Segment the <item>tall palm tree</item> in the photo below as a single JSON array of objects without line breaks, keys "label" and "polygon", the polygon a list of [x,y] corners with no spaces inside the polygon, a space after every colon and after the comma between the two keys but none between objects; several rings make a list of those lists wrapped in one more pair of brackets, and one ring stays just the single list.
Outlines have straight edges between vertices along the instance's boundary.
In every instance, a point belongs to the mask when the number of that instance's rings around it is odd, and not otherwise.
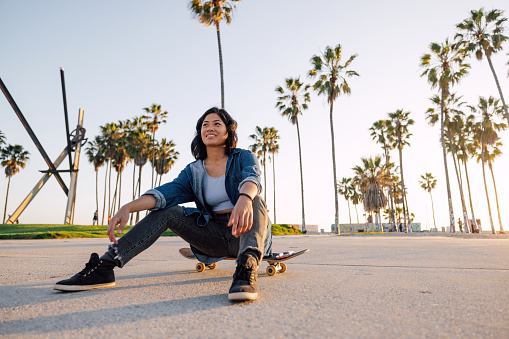
[{"label": "tall palm tree", "polygon": [[207,27],[211,25],[215,26],[217,35],[221,82],[221,107],[224,108],[224,84],[223,61],[220,32],[220,22],[225,20],[228,26],[231,23],[233,10],[235,9],[237,3],[241,3],[241,0],[214,0],[208,1],[192,0],[189,5],[189,7],[194,17],[198,19],[200,23]]},{"label": "tall palm tree", "polygon": [[500,233],[505,234],[503,227],[500,213],[500,209],[497,190],[493,168],[493,163],[496,158],[502,155],[500,148],[502,146],[502,142],[498,141],[493,145],[489,145],[491,146],[486,145],[487,152],[486,153],[486,157],[491,174],[494,187],[497,209],[499,224]]},{"label": "tall palm tree", "polygon": [[[167,174],[178,158],[179,152],[175,150],[176,145],[172,140],[168,140],[164,137],[161,142],[157,146],[155,156],[156,154],[155,166],[156,172],[159,176],[159,186],[161,185],[162,175]],[[156,177],[156,183],[157,181],[157,175]]]},{"label": "tall palm tree", "polygon": [[401,185],[403,204],[404,223],[406,228],[407,233],[410,229],[407,224],[407,217],[409,217],[409,210],[406,198],[406,192],[405,188],[403,167],[402,150],[404,146],[410,145],[408,141],[411,135],[408,127],[414,124],[414,120],[409,118],[410,112],[404,112],[400,108],[394,112],[388,114],[390,120],[388,126],[388,133],[391,140],[393,148],[398,148],[400,165]]},{"label": "tall palm tree", "polygon": [[[112,206],[111,205],[111,174],[113,159],[115,155],[116,149],[116,145],[115,140],[120,137],[119,126],[115,123],[108,123],[104,126],[100,126],[101,132],[101,138],[104,150],[104,155],[105,159],[108,163],[108,170],[106,174],[108,175],[108,217],[111,217]],[[106,196],[106,189],[105,191],[105,198]],[[104,219],[103,222],[104,225]]]},{"label": "tall palm tree", "polygon": [[[278,129],[277,131],[274,127],[270,127],[268,133],[268,141],[267,150],[269,154],[269,158],[272,162],[273,168],[273,184],[274,206],[274,224],[277,224],[276,219],[276,181],[275,176],[276,178],[275,171],[275,154],[279,152],[279,146],[278,141],[280,138],[278,134]],[[304,225],[302,230],[305,230]]]},{"label": "tall palm tree", "polygon": [[[385,120],[377,120],[370,128],[372,138],[376,143],[381,144],[384,151],[386,161],[386,165],[389,165],[390,161],[390,157],[389,152],[392,149],[388,139],[388,135],[389,121]],[[389,192],[390,210],[392,223],[396,224],[394,213],[394,201],[392,191],[392,185],[388,184],[387,187]]]},{"label": "tall palm tree", "polygon": [[[139,169],[138,180],[136,185],[138,190],[137,195],[138,199],[141,195],[141,187],[142,169],[148,160],[149,156],[149,150],[152,146],[151,137],[147,130],[143,127],[139,127],[129,133],[128,154],[134,161],[135,166],[138,166]],[[136,217],[136,224],[139,220],[139,212],[137,212]]]},{"label": "tall palm tree", "polygon": [[303,176],[302,159],[301,144],[298,116],[302,115],[303,111],[308,109],[308,102],[310,102],[310,96],[308,90],[311,85],[304,85],[300,80],[300,78],[288,78],[284,80],[286,88],[278,86],[275,91],[280,94],[276,106],[283,117],[287,117],[292,124],[296,126],[297,131],[299,155],[301,190],[302,227],[303,232],[306,228],[305,218],[304,197]]},{"label": "tall palm tree", "polygon": [[24,149],[21,145],[8,145],[2,149],[0,154],[1,166],[5,168],[5,173],[8,180],[5,203],[3,219],[3,224],[5,224],[6,218],[6,214],[7,206],[11,177],[20,171],[20,169],[24,168],[29,159],[30,153]]},{"label": "tall palm tree", "polygon": [[435,218],[434,207],[432,195],[432,190],[436,188],[437,179],[430,173],[426,172],[425,175],[421,175],[421,179],[423,179],[419,181],[420,186],[426,191],[430,194],[431,201],[432,207],[433,219],[434,223],[434,227],[437,228]]},{"label": "tall palm tree", "polygon": [[256,133],[249,136],[250,139],[254,140],[254,144],[250,145],[249,148],[252,152],[256,154],[258,159],[260,159],[263,166],[264,178],[264,200],[266,201],[266,159],[266,155],[268,151],[269,128],[265,127],[263,129],[256,125],[255,129]]},{"label": "tall palm tree", "polygon": [[456,35],[456,39],[466,44],[467,50],[471,52],[475,51],[477,60],[482,60],[485,55],[496,83],[497,87],[504,109],[506,118],[509,125],[509,112],[500,86],[499,81],[492,63],[491,55],[502,50],[502,44],[509,38],[502,34],[505,29],[504,25],[507,20],[503,15],[503,11],[496,9],[489,11],[485,11],[483,7],[478,10],[472,10],[468,18],[464,20],[456,26],[459,31]]},{"label": "tall palm tree", "polygon": [[95,136],[95,140],[89,142],[87,147],[86,154],[88,158],[88,161],[94,165],[96,176],[96,211],[99,211],[98,182],[98,174],[99,168],[103,166],[105,161],[104,155],[101,151],[100,145],[101,141],[99,136]]},{"label": "tall palm tree", "polygon": [[431,53],[426,54],[421,57],[421,66],[424,70],[421,76],[425,76],[432,89],[438,87],[440,91],[441,101],[441,137],[445,172],[448,198],[450,222],[450,232],[455,232],[455,224],[450,185],[447,162],[446,154],[444,122],[444,101],[449,96],[451,86],[459,82],[468,72],[470,65],[464,62],[467,51],[458,43],[452,44],[446,39],[445,43],[441,44],[435,43],[430,44]]},{"label": "tall palm tree", "polygon": [[337,180],[336,173],[335,144],[333,122],[333,105],[338,96],[342,94],[349,95],[351,90],[346,80],[347,77],[358,76],[357,72],[351,70],[347,70],[350,65],[357,56],[357,54],[352,55],[343,65],[340,63],[342,55],[342,47],[339,43],[336,47],[332,48],[328,45],[322,55],[314,55],[311,59],[312,68],[309,72],[309,76],[313,78],[318,76],[318,80],[314,83],[313,88],[320,95],[325,95],[330,106],[330,121],[331,135],[332,155],[335,205],[335,230],[339,235],[339,224],[338,195],[336,187]]},{"label": "tall palm tree", "polygon": [[148,129],[152,134],[152,169],[151,188],[154,188],[155,184],[154,179],[155,163],[154,165],[155,153],[155,133],[158,129],[159,125],[166,122],[166,118],[168,114],[167,110],[162,112],[161,105],[153,104],[149,107],[144,108],[145,112],[149,114],[149,116],[142,116],[142,119],[144,119]]},{"label": "tall palm tree", "polygon": [[489,98],[479,97],[479,101],[477,106],[469,106],[473,113],[478,113],[482,119],[475,124],[475,138],[480,147],[481,156],[477,159],[482,161],[483,178],[490,220],[490,224],[493,234],[496,234],[491,211],[491,207],[487,187],[485,173],[485,164],[488,157],[488,146],[492,146],[496,144],[499,139],[498,132],[507,128],[506,124],[497,121],[503,116],[503,109],[499,104],[500,101],[490,96]]},{"label": "tall palm tree", "polygon": [[350,231],[352,231],[352,225],[350,209],[350,201],[352,197],[353,193],[352,190],[352,186],[351,181],[352,183],[352,178],[347,178],[343,177],[339,183],[338,182],[337,187],[338,193],[344,197],[348,204],[349,218],[350,227]]},{"label": "tall palm tree", "polygon": [[[376,156],[375,158],[361,158],[362,166],[357,165],[353,168],[356,177],[354,181],[359,183],[360,191],[361,191],[364,208],[367,212],[375,212],[375,224],[377,225],[379,220],[381,222],[380,212],[387,204],[388,200],[384,192],[383,187],[387,185],[391,180],[391,176],[385,164],[382,164],[382,160],[380,156]],[[380,225],[382,232],[384,226]]]},{"label": "tall palm tree", "polygon": [[[457,153],[459,149],[459,144],[458,139],[462,137],[462,120],[464,115],[462,106],[466,103],[462,101],[462,96],[457,96],[456,93],[451,93],[444,101],[444,118],[445,138],[448,142],[446,145],[446,150],[451,153],[456,174],[462,207],[465,228],[468,234],[469,233],[470,227],[466,206],[460,168],[457,164]],[[439,113],[436,112],[433,106],[426,111],[426,119],[428,119],[430,125],[434,126],[439,119]],[[429,99],[436,107],[441,108],[442,103],[441,98],[437,95],[435,95]]]}]

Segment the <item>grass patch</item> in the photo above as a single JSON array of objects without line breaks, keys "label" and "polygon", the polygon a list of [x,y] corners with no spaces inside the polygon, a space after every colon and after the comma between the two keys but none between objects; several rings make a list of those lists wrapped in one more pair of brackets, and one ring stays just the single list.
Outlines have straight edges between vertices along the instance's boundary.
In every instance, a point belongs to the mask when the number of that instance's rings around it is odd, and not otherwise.
[{"label": "grass patch", "polygon": [[[64,225],[42,224],[0,224],[0,239],[6,240],[11,239],[52,239],[75,238],[106,238],[107,225],[91,226],[93,225]],[[169,230],[167,230],[161,236],[176,236],[176,234]],[[133,227],[127,225],[124,229],[123,234]]]},{"label": "grass patch", "polygon": [[272,224],[272,234],[275,235],[291,235],[302,234],[302,231],[287,224]]}]

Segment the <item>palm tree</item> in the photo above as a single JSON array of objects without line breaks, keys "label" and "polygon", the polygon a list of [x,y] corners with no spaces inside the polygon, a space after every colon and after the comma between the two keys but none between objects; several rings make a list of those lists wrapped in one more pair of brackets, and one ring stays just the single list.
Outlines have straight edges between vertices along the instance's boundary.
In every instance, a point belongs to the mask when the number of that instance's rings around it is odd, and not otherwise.
[{"label": "palm tree", "polygon": [[[148,131],[142,127],[137,128],[129,133],[128,141],[128,154],[134,161],[135,166],[138,166],[139,168],[138,180],[136,185],[138,190],[138,199],[141,195],[141,188],[142,168],[146,163],[149,157],[149,150],[152,146],[151,137],[148,133]],[[136,224],[139,220],[139,212],[137,212],[136,217]]]},{"label": "palm tree", "polygon": [[105,160],[104,155],[101,151],[100,145],[101,141],[99,136],[96,136],[94,141],[89,142],[88,148],[87,148],[86,152],[88,159],[88,161],[94,165],[96,176],[96,210],[99,211],[98,192],[98,171],[100,167],[104,165]]},{"label": "palm tree", "polygon": [[337,189],[339,194],[340,194],[344,197],[348,204],[349,218],[350,227],[350,231],[352,231],[352,226],[350,208],[350,201],[352,197],[353,193],[351,187],[352,189],[352,183],[351,185],[352,178],[347,178],[343,177],[341,181],[337,184]]},{"label": "palm tree", "polygon": [[482,162],[483,177],[488,208],[492,233],[496,234],[492,216],[491,209],[487,187],[485,173],[485,164],[489,154],[488,147],[495,145],[499,139],[497,132],[505,129],[508,127],[503,123],[497,121],[497,118],[501,118],[503,115],[503,109],[499,104],[500,101],[490,96],[489,98],[479,97],[479,102],[477,106],[469,106],[473,113],[478,113],[481,117],[481,121],[478,121],[475,125],[475,138],[480,147],[481,154],[477,161],[481,160]]},{"label": "palm tree", "polygon": [[[451,93],[444,101],[444,117],[445,139],[449,142],[446,145],[446,150],[451,153],[457,179],[462,206],[463,215],[465,228],[468,234],[470,229],[466,206],[462,181],[461,176],[461,171],[457,164],[457,153],[459,149],[459,144],[458,139],[463,138],[462,134],[463,132],[462,119],[464,115],[461,107],[466,103],[462,101],[462,96],[457,96],[456,93]],[[435,110],[435,108],[431,107],[426,112],[426,119],[428,119],[430,125],[434,126],[439,119],[439,115]],[[441,107],[441,98],[437,95],[435,95],[429,99],[433,104],[439,108]]]},{"label": "palm tree", "polygon": [[[382,145],[382,149],[384,150],[384,154],[386,159],[386,165],[389,165],[390,161],[390,157],[389,152],[392,149],[388,139],[388,135],[389,121],[385,120],[379,120],[374,123],[370,129],[372,138],[377,143]],[[390,203],[391,209],[390,207],[391,217],[392,223],[396,223],[394,215],[394,201],[392,192],[392,188],[389,183],[387,186],[389,193]]]},{"label": "palm tree", "polygon": [[165,111],[162,111],[161,106],[162,105],[152,104],[152,106],[144,108],[144,109],[150,116],[142,116],[142,119],[144,119],[148,129],[152,134],[152,169],[151,188],[154,188],[155,184],[154,179],[155,163],[154,165],[155,153],[155,133],[158,129],[159,125],[166,122],[166,118],[169,112]]},{"label": "palm tree", "polygon": [[[106,175],[108,176],[108,217],[111,217],[111,210],[112,212],[111,203],[111,178],[112,162],[115,155],[116,150],[116,146],[115,141],[119,136],[119,126],[114,123],[108,123],[104,126],[100,126],[101,132],[101,138],[105,161],[109,162]],[[106,188],[104,194],[106,199]],[[104,214],[104,205],[103,207],[103,216]],[[104,224],[104,219],[101,223]],[[109,174],[107,173],[109,169]]]},{"label": "palm tree", "polygon": [[310,102],[310,96],[308,90],[311,85],[304,85],[300,80],[300,78],[287,78],[285,81],[286,89],[280,86],[277,87],[275,91],[280,94],[276,106],[283,117],[287,117],[292,124],[296,126],[298,141],[299,155],[301,190],[302,223],[302,231],[306,229],[305,219],[304,198],[303,176],[302,159],[300,134],[298,116],[302,115],[303,111],[308,109],[307,102]]},{"label": "palm tree", "polygon": [[496,158],[502,155],[500,148],[502,146],[502,142],[498,141],[493,145],[489,145],[491,146],[486,145],[487,152],[486,153],[486,157],[491,174],[494,187],[495,196],[496,200],[499,223],[500,233],[505,234],[502,223],[498,198],[497,188],[494,175],[493,168],[493,163]]},{"label": "palm tree", "polygon": [[240,3],[241,0],[216,0],[208,1],[192,0],[189,5],[189,7],[194,17],[198,19],[200,23],[207,27],[213,24],[216,28],[218,45],[221,83],[221,107],[224,108],[224,85],[223,62],[220,33],[220,22],[224,19],[228,25],[231,23],[233,10],[235,9],[236,3]]},{"label": "palm tree", "polygon": [[[361,191],[364,208],[367,212],[375,212],[375,225],[378,225],[378,221],[381,221],[380,214],[380,210],[384,208],[387,204],[388,200],[382,188],[390,182],[391,176],[386,165],[382,163],[381,156],[377,156],[374,158],[361,158],[362,166],[357,165],[353,168],[356,177],[353,182],[357,182]],[[384,226],[380,225],[382,232]]]},{"label": "palm tree", "polygon": [[353,183],[352,182],[351,188],[351,192],[352,192],[351,196],[352,204],[354,205],[356,213],[357,223],[359,223],[358,213],[357,206],[361,201],[362,197],[361,193],[358,190],[358,186]]},{"label": "palm tree", "polygon": [[338,198],[336,187],[337,180],[336,173],[335,144],[333,122],[333,106],[334,102],[340,94],[350,95],[351,90],[346,80],[346,77],[358,76],[357,72],[347,69],[357,56],[357,54],[352,55],[343,65],[340,64],[342,53],[342,47],[339,43],[336,47],[332,48],[329,46],[326,47],[324,52],[321,56],[315,55],[311,58],[312,68],[309,72],[309,76],[313,78],[318,76],[318,80],[314,83],[313,88],[320,95],[326,95],[330,108],[330,121],[331,135],[332,155],[335,204],[335,229],[339,235],[338,219],[339,221]]},{"label": "palm tree", "polygon": [[464,62],[466,51],[460,44],[452,44],[446,39],[445,43],[441,44],[435,43],[430,44],[431,53],[421,56],[421,66],[424,70],[421,76],[425,76],[432,89],[438,86],[440,90],[441,102],[441,137],[448,198],[450,222],[450,232],[455,232],[455,224],[449,178],[446,154],[446,150],[444,132],[444,102],[449,95],[450,87],[459,82],[468,72],[469,65]]},{"label": "palm tree", "polygon": [[268,148],[269,128],[266,127],[262,129],[257,125],[255,129],[256,133],[249,136],[250,139],[254,140],[255,143],[249,146],[250,150],[257,155],[257,158],[261,160],[264,170],[263,169],[264,175],[264,199],[266,202],[266,153],[268,152]]},{"label": "palm tree", "polygon": [[502,44],[509,39],[503,33],[505,29],[504,25],[507,20],[503,15],[503,10],[494,9],[488,12],[481,8],[478,10],[472,10],[469,17],[455,26],[460,30],[456,35],[456,39],[467,45],[467,50],[471,52],[475,51],[477,60],[482,60],[485,55],[495,80],[505,113],[506,118],[509,125],[509,114],[508,107],[505,102],[501,88],[491,59],[491,55],[502,50]]},{"label": "palm tree", "polygon": [[412,134],[409,133],[408,127],[414,124],[414,120],[409,118],[410,112],[404,112],[400,109],[388,114],[390,119],[388,127],[388,132],[393,148],[398,148],[400,165],[401,185],[403,204],[404,223],[406,228],[407,233],[410,229],[407,224],[407,216],[409,216],[409,210],[406,198],[406,193],[404,181],[402,151],[403,147],[409,144],[408,140]]},{"label": "palm tree", "polygon": [[434,225],[434,228],[437,228],[435,218],[434,207],[432,195],[432,190],[436,188],[437,179],[430,173],[425,172],[425,175],[421,175],[422,180],[418,182],[422,188],[430,194],[431,201],[432,207]]},{"label": "palm tree", "polygon": [[[157,146],[156,151],[155,168],[156,172],[159,176],[159,185],[160,187],[163,174],[167,174],[178,158],[179,152],[175,150],[176,146],[172,139],[168,141],[166,138],[163,138],[161,142]],[[156,183],[157,181],[157,175],[156,177]]]},{"label": "palm tree", "polygon": [[1,150],[1,146],[5,144],[5,136],[0,130],[0,152]]},{"label": "palm tree", "polygon": [[[275,163],[275,154],[279,152],[279,146],[278,141],[280,138],[278,134],[278,129],[277,131],[274,127],[270,127],[268,133],[268,141],[267,150],[269,154],[269,160],[271,160],[273,165],[273,183],[274,205],[274,224],[277,224],[276,219],[276,196]],[[304,225],[302,230],[305,230]]]},{"label": "palm tree", "polygon": [[5,173],[8,180],[5,203],[3,220],[3,224],[5,224],[6,218],[6,214],[7,206],[11,177],[17,173],[18,173],[20,169],[24,168],[29,158],[30,153],[24,149],[21,145],[8,145],[2,149],[0,154],[1,166],[5,168]]}]

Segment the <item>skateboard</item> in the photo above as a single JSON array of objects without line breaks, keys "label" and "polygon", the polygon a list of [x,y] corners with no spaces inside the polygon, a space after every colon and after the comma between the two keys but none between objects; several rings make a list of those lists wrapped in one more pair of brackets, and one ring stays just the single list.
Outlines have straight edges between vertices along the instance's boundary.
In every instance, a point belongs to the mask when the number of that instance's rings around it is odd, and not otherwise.
[{"label": "skateboard", "polygon": [[[270,276],[274,276],[278,272],[283,273],[287,270],[287,266],[283,261],[289,260],[293,258],[301,255],[309,251],[309,249],[305,249],[297,252],[290,251],[279,253],[275,253],[270,256],[264,257],[263,256],[262,261],[268,262],[269,265],[266,269],[266,273]],[[180,248],[179,253],[184,257],[191,260],[198,260],[190,248]],[[216,263],[206,264],[199,262],[196,266],[196,272],[203,272],[206,267],[210,269],[216,269]],[[236,260],[236,257],[227,257],[221,260]]]}]

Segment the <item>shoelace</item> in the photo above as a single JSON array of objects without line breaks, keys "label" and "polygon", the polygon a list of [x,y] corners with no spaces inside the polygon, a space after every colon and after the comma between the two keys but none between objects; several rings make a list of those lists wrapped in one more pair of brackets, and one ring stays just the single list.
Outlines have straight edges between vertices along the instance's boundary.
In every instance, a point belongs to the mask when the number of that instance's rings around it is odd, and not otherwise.
[{"label": "shoelace", "polygon": [[81,272],[79,272],[80,275],[84,275],[85,276],[97,268],[100,264],[100,262],[96,262],[92,263],[88,262],[85,267]]},{"label": "shoelace", "polygon": [[252,269],[247,269],[249,268],[242,266],[238,266],[234,274],[234,279],[239,280],[244,280],[250,283],[254,280],[254,270]]}]

